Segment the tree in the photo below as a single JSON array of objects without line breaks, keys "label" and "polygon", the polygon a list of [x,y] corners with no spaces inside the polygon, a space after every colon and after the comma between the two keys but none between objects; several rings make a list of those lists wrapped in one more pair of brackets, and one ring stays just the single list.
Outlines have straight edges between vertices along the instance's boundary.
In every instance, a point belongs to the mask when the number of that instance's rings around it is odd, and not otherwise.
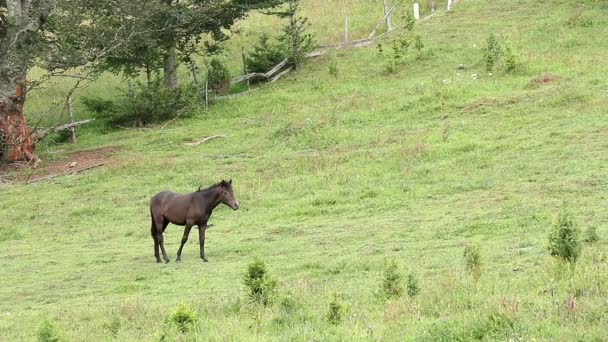
[{"label": "tree", "polygon": [[56,3],[55,0],[40,0],[36,1],[22,0],[0,0],[0,134],[2,139],[0,143],[2,158],[11,161],[22,159],[34,162],[39,160],[35,153],[35,142],[32,137],[23,110],[27,91],[26,74],[34,59],[40,51],[42,37],[40,33]]}]

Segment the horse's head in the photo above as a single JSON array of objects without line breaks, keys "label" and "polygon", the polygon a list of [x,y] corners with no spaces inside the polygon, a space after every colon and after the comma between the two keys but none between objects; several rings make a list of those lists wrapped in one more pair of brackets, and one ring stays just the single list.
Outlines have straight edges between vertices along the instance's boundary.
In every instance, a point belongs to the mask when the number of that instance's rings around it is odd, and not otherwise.
[{"label": "horse's head", "polygon": [[227,181],[223,180],[219,183],[220,193],[219,191],[220,197],[220,202],[228,206],[234,210],[239,209],[240,205],[234,194],[232,186],[232,180]]}]

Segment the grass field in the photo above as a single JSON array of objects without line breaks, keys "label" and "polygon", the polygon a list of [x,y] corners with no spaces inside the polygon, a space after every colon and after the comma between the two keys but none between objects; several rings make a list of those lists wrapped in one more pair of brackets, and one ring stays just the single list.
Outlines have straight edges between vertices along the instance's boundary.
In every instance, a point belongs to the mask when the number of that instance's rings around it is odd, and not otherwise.
[{"label": "grass field", "polygon": [[[47,161],[61,160],[76,151],[114,146],[116,161],[107,166],[45,183],[0,185],[0,341],[35,340],[46,321],[68,341],[133,340],[221,341],[230,340],[382,340],[463,341],[473,340],[608,341],[608,215],[607,208],[608,88],[608,2],[586,0],[583,14],[574,25],[567,24],[581,3],[567,0],[533,1],[466,0],[458,2],[453,13],[441,13],[416,25],[426,44],[421,54],[412,53],[397,73],[386,74],[374,48],[332,52],[339,74],[333,78],[328,71],[328,55],[308,62],[301,70],[246,97],[219,103],[189,119],[177,121],[163,130],[117,130],[103,134],[84,128],[78,145],[43,146],[39,154]],[[193,232],[183,254],[183,263],[155,264],[149,229],[149,197],[164,189],[187,192],[224,178],[232,178],[242,207],[238,212],[222,206],[214,214],[206,245],[209,264],[198,259],[197,232]],[[567,209],[580,229],[596,228],[600,241],[584,245],[580,260],[573,269],[549,256],[546,240],[560,210]],[[242,277],[253,257],[262,259],[279,285],[273,304],[267,307],[248,303]],[[490,31],[516,48],[520,64],[516,72],[486,74],[481,49]],[[385,264],[395,261],[404,279],[415,272],[420,290],[416,297],[380,298]],[[180,303],[197,311],[197,320],[189,332],[182,333],[167,320]],[[478,245],[482,264],[477,278],[466,272],[463,251],[468,244]],[[165,235],[165,247],[174,261],[183,229],[170,225]],[[342,309],[342,319],[335,325],[326,319],[335,293]],[[228,136],[195,147],[184,144],[215,133]],[[101,91],[118,79],[108,76],[105,83],[94,83],[87,91]],[[532,81],[545,72],[557,76],[549,82]],[[30,105],[42,109],[45,92]],[[359,0],[361,8],[379,3]],[[379,13],[367,20],[373,25]],[[330,41],[340,33],[329,33]]]}]

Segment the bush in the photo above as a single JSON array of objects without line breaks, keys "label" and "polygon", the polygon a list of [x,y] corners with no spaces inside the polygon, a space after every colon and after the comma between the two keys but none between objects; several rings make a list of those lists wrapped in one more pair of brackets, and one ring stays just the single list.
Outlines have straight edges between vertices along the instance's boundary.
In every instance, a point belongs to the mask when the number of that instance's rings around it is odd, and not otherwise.
[{"label": "bush", "polygon": [[502,57],[503,53],[502,48],[498,40],[494,34],[490,33],[486,41],[486,45],[483,49],[484,59],[486,64],[486,68],[487,72],[491,73],[499,63]]},{"label": "bush", "polygon": [[505,49],[505,70],[508,72],[514,72],[517,66],[517,57],[516,53],[512,47],[510,43],[507,43]]},{"label": "bush", "polygon": [[169,318],[169,322],[175,326],[181,333],[185,333],[189,331],[195,323],[197,318],[197,314],[195,310],[192,309],[185,304],[180,304],[174,309]]},{"label": "bush", "polygon": [[418,280],[415,274],[416,273],[409,273],[407,279],[407,286],[406,284],[407,292],[408,296],[412,297],[416,296],[419,292],[420,288],[419,290]]},{"label": "bush", "polygon": [[264,305],[268,305],[270,303],[273,294],[276,289],[276,281],[270,278],[265,265],[263,261],[256,257],[248,266],[245,274],[243,280],[248,289],[248,295],[251,301]]},{"label": "bush", "polygon": [[87,98],[83,98],[83,103],[88,110],[95,113],[98,118],[105,119],[110,125],[131,125],[139,127],[156,122],[169,120],[186,113],[190,108],[194,94],[194,88],[189,86],[184,86],[173,89],[168,88],[158,79],[146,84],[139,82],[135,83],[129,91],[124,91],[118,99],[114,101],[95,97]]},{"label": "bush", "polygon": [[265,32],[260,36],[258,44],[254,47],[254,51],[246,59],[246,67],[248,72],[255,72],[264,73],[270,70],[288,56],[281,47],[276,44],[270,44],[270,38]]},{"label": "bush", "polygon": [[382,290],[386,298],[399,297],[403,292],[402,284],[401,283],[402,277],[399,272],[397,262],[391,261],[386,264],[384,272],[382,286]]},{"label": "bush", "polygon": [[38,331],[37,341],[42,342],[57,342],[65,340],[62,333],[59,328],[54,325],[51,321],[45,320],[41,326]]},{"label": "bush", "polygon": [[210,90],[216,94],[221,95],[227,94],[230,87],[230,74],[226,66],[219,60],[214,58],[210,63],[207,76],[209,90]]},{"label": "bush", "polygon": [[342,313],[343,309],[341,304],[339,301],[338,296],[334,293],[332,299],[329,304],[329,310],[327,315],[327,319],[330,324],[334,324],[335,325],[341,322],[342,318]]},{"label": "bush", "polygon": [[596,228],[596,227],[591,226],[593,227],[588,227],[585,233],[585,242],[590,243],[590,244],[599,241],[599,237],[597,233]]},{"label": "bush", "polygon": [[568,262],[576,262],[581,252],[582,247],[579,238],[579,230],[567,212],[561,212],[549,236],[549,251],[552,256],[556,256]]}]

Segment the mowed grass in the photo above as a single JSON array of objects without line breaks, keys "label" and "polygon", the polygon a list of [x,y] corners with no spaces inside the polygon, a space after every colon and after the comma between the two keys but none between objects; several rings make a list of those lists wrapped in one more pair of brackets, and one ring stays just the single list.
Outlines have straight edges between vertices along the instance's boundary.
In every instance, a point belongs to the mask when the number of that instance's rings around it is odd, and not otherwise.
[{"label": "mowed grass", "polygon": [[[51,321],[69,340],[426,340],[605,340],[608,316],[607,203],[608,98],[608,67],[602,60],[608,53],[608,6],[603,2],[588,2],[578,25],[566,25],[579,6],[577,1],[460,1],[452,14],[441,13],[417,26],[427,45],[419,57],[414,52],[398,73],[387,76],[374,48],[333,52],[340,73],[336,79],[328,74],[327,57],[311,60],[299,71],[246,97],[215,104],[208,111],[151,131],[112,131],[103,135],[86,129],[77,145],[50,146],[40,151],[45,160],[59,159],[77,150],[119,145],[116,164],[41,184],[2,186],[0,214],[0,340],[33,340],[44,320]],[[208,264],[198,258],[197,232],[193,231],[180,264],[155,264],[149,229],[148,199],[161,189],[189,192],[223,178],[232,178],[242,207],[238,212],[222,207],[215,211],[207,238]],[[582,257],[573,269],[548,256],[547,236],[561,208],[569,209],[581,231],[594,226],[601,240],[584,246]],[[265,261],[279,288],[273,305],[265,308],[248,303],[242,279],[247,264],[256,256]],[[514,44],[522,64],[514,74],[486,74],[480,51],[490,31]],[[385,263],[396,260],[403,276],[415,271],[421,293],[384,301],[379,295]],[[198,319],[190,332],[180,333],[166,321],[180,302],[196,310]],[[477,281],[466,272],[462,251],[468,243],[480,246],[481,274]],[[164,236],[167,250],[174,261],[183,229],[171,225]],[[342,321],[332,325],[326,318],[335,292],[343,308]],[[555,74],[557,81],[530,87],[530,80],[543,73]],[[194,147],[183,144],[215,133],[228,136]]]}]

